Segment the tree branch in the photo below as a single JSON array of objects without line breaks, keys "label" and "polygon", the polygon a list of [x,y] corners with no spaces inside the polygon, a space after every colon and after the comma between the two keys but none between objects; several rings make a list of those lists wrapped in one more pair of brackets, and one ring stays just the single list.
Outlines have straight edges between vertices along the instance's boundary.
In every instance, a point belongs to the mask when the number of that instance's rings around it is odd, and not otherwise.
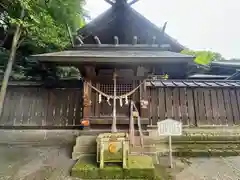
[{"label": "tree branch", "polygon": [[19,48],[24,40],[24,38],[23,38],[20,40],[19,41],[17,45],[17,50]]},{"label": "tree branch", "polygon": [[66,22],[66,26],[68,33],[70,42],[72,46],[73,48],[74,46],[73,37],[71,31],[71,30],[68,24]]},{"label": "tree branch", "polygon": [[4,4],[0,2],[0,6],[5,10],[7,10],[7,8]]}]

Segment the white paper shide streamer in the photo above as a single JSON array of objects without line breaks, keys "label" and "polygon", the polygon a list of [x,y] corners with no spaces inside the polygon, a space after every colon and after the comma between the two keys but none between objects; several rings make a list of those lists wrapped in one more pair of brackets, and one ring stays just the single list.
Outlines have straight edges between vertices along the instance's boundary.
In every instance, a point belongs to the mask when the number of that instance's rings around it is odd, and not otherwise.
[{"label": "white paper shide streamer", "polygon": [[99,103],[103,102],[102,101],[102,96],[103,95],[99,94]]},{"label": "white paper shide streamer", "polygon": [[123,102],[121,97],[119,100],[120,100],[120,107],[122,107],[123,106]]},{"label": "white paper shide streamer", "polygon": [[128,96],[125,96],[125,103],[127,106],[129,102],[128,101]]},{"label": "white paper shide streamer", "polygon": [[107,102],[109,106],[111,106],[110,99],[110,97],[107,97]]}]

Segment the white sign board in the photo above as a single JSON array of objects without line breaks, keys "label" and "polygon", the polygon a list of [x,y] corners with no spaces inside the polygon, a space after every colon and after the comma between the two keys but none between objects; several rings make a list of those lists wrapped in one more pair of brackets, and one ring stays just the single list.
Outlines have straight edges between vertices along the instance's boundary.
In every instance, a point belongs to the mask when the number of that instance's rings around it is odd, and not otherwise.
[{"label": "white sign board", "polygon": [[170,165],[171,169],[173,167],[172,152],[172,141],[171,137],[174,136],[181,136],[182,134],[182,123],[178,121],[170,119],[166,119],[166,120],[161,121],[157,123],[158,127],[158,132],[159,136],[169,136],[169,157]]},{"label": "white sign board", "polygon": [[170,119],[166,119],[166,120],[161,121],[157,123],[158,127],[158,132],[159,136],[181,136],[182,134],[182,123],[178,121]]}]

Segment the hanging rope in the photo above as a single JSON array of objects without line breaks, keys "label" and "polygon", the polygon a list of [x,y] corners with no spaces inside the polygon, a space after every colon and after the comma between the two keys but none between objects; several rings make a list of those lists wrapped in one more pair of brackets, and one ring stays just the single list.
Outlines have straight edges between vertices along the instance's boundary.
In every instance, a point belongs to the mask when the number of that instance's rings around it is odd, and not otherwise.
[{"label": "hanging rope", "polygon": [[[107,94],[98,89],[90,84],[91,83],[86,82],[89,87],[90,87],[103,96],[107,98],[107,99],[109,103],[109,100],[114,98],[114,96],[110,95]],[[126,98],[129,96],[131,96],[139,87],[140,89],[140,86],[146,81],[144,81],[135,88],[131,91],[125,94],[118,96],[116,96],[116,99],[121,99],[125,98],[127,100]]]},{"label": "hanging rope", "polygon": [[143,141],[143,134],[141,126],[141,121],[140,117],[139,112],[134,102],[132,102],[133,107],[135,110],[136,112],[137,110],[138,116],[137,118],[139,119],[137,119],[138,123],[138,127],[140,135],[140,143],[142,148],[144,144]]}]

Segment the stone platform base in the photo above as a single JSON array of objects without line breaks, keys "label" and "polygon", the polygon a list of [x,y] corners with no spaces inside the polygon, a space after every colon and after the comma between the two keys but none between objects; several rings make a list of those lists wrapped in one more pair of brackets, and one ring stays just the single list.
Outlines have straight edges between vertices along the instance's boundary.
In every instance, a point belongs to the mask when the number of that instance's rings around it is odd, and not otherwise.
[{"label": "stone platform base", "polygon": [[[203,127],[201,128],[183,128],[183,135],[178,137],[172,137],[172,142],[173,154],[177,156],[194,156],[192,157],[201,156],[240,156],[240,127]],[[168,154],[168,137],[158,137],[156,128],[152,128],[148,131],[150,135],[145,135],[143,145],[141,148],[139,135],[135,137],[135,146],[130,148],[130,152],[137,155],[142,154],[148,155],[161,154],[163,155]],[[77,137],[75,146],[72,155],[73,159],[77,160],[80,155],[85,154],[96,154],[96,136],[90,136],[82,135]]]},{"label": "stone platform base", "polygon": [[107,165],[102,169],[100,169],[96,163],[96,156],[92,155],[84,155],[86,156],[81,156],[79,160],[77,162],[72,169],[71,174],[71,176],[76,177],[83,179],[153,179],[153,180],[158,178],[156,177],[155,176],[155,172],[152,160],[152,158],[148,156],[138,156],[130,155],[127,164],[128,168],[124,169],[119,165],[115,164]]}]

